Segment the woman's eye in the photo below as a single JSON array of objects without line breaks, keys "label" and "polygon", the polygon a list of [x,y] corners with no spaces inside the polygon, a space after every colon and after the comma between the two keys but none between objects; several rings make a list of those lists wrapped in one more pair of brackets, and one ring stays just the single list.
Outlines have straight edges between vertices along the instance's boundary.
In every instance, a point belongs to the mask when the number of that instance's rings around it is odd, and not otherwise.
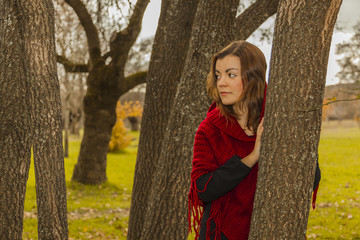
[{"label": "woman's eye", "polygon": [[215,75],[215,79],[218,80],[220,79],[220,76],[219,75]]},{"label": "woman's eye", "polygon": [[229,77],[235,77],[236,75],[232,73],[231,74],[230,72]]}]

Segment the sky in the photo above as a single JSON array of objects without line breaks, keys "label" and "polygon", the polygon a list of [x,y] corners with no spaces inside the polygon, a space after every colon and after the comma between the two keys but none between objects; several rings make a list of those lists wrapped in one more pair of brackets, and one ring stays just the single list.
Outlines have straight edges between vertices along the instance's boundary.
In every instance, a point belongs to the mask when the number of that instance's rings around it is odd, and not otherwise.
[{"label": "sky", "polygon": [[[340,31],[336,31],[334,32],[331,46],[330,50],[327,74],[326,84],[329,85],[339,83],[339,79],[335,76],[340,69],[340,68],[336,61],[338,59],[342,57],[335,54],[336,45],[351,38],[353,34],[353,26],[358,22],[360,22],[360,0],[343,0],[337,20],[339,25],[344,28]],[[140,38],[144,38],[156,35],[155,34],[159,16],[160,14],[161,0],[151,0],[144,15],[142,26],[142,29],[140,34]],[[269,66],[271,50],[271,45],[265,42],[260,45],[256,44],[264,53],[266,58]],[[251,42],[252,38],[247,39]]]}]

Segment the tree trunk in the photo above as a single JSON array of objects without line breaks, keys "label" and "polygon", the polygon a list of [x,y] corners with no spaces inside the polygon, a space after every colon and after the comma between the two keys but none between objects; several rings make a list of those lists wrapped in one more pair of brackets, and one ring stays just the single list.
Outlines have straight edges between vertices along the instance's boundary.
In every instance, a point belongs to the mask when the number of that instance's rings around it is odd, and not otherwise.
[{"label": "tree trunk", "polygon": [[137,158],[131,204],[128,235],[127,239],[132,240],[136,240],[141,239],[141,233],[145,220],[145,214],[149,198],[152,181],[152,176],[155,171],[160,154],[163,138],[178,84],[182,73],[191,34],[191,28],[197,5],[198,0],[178,1],[162,0],[161,13],[153,47],[147,80],[145,102],[141,125],[139,145]]},{"label": "tree trunk", "polygon": [[277,14],[270,70],[270,77],[266,103],[265,120],[264,124],[265,128],[262,141],[257,187],[249,239],[305,239],[312,189],[313,184],[320,133],[322,104],[325,85],[327,64],[332,34],[338,11],[342,0],[330,0],[313,1],[297,0],[295,1],[281,1]]},{"label": "tree trunk", "polygon": [[[69,157],[69,120],[70,112],[68,108],[68,106],[66,110],[65,109],[64,125],[64,157],[67,158]],[[66,104],[68,104],[67,102]]]},{"label": "tree trunk", "polygon": [[210,60],[212,54],[228,44],[229,40],[233,39],[232,30],[238,4],[237,0],[226,1],[228,2],[200,0],[192,31],[192,36],[183,73],[178,88],[166,130],[157,167],[153,177],[152,186],[148,201],[148,205],[143,232],[142,239],[186,239],[188,234],[187,215],[187,196],[189,185],[193,142],[197,126],[204,117],[209,106],[210,102],[204,90],[206,77],[208,73]]},{"label": "tree trunk", "polygon": [[[110,47],[111,51],[101,57],[100,42],[97,30],[90,16],[81,0],[65,0],[74,10],[77,14],[82,25],[86,33],[88,42],[90,59],[88,66],[89,73],[87,81],[87,91],[84,100],[84,111],[85,115],[84,134],[81,145],[79,157],[73,173],[72,180],[87,184],[100,184],[107,180],[106,173],[107,152],[112,130],[116,120],[115,106],[120,96],[137,85],[145,82],[146,73],[134,74],[133,77],[124,78],[124,68],[129,51],[136,39],[140,31],[142,18],[145,10],[150,0],[138,0],[133,10],[133,13],[126,28],[119,32],[115,32],[111,38]],[[109,56],[111,60],[109,64],[104,64]],[[69,66],[69,61],[64,61],[66,66]]]},{"label": "tree trunk", "polygon": [[[128,239],[183,239],[187,236],[186,219],[186,199],[188,189],[191,164],[191,152],[196,128],[207,110],[209,101],[204,90],[206,76],[209,68],[210,56],[236,37],[231,32],[245,37],[249,37],[248,25],[255,29],[255,25],[260,25],[258,17],[265,20],[262,15],[271,16],[276,11],[274,7],[266,8],[263,0],[256,0],[260,7],[247,11],[237,20],[236,25],[238,32],[232,30],[224,35],[224,31],[234,28],[235,14],[237,6],[234,2],[227,3],[227,10],[220,6],[219,11],[227,12],[221,17],[216,8],[212,9],[209,5],[219,7],[220,3],[201,3],[207,10],[198,14],[198,23],[191,34],[194,38],[191,51],[187,51],[187,45],[183,45],[190,36],[190,30],[185,30],[193,25],[190,17],[190,11],[174,4],[170,11],[169,3],[163,1],[162,11],[154,45],[153,54],[151,59],[140,139],[131,206]],[[176,91],[181,74],[183,81],[180,92],[177,96]],[[169,186],[166,181],[174,181],[174,178],[183,180],[178,182],[176,186]],[[187,68],[183,71],[186,51],[188,59]],[[192,10],[204,11],[202,8],[196,8],[194,3]],[[278,5],[278,0],[271,0],[272,4]],[[224,29],[218,24],[226,22]],[[151,222],[160,222],[155,226],[151,226]],[[146,224],[143,234],[140,238],[144,223]],[[178,24],[183,19],[185,26]],[[174,219],[169,223],[165,218]],[[181,171],[173,173],[179,167]],[[206,21],[211,16],[218,16]],[[161,200],[161,207],[156,205]],[[187,129],[184,133],[180,133],[183,129]],[[177,136],[169,135],[177,132]],[[184,9],[183,13],[176,12]],[[147,211],[147,218],[143,217]],[[150,188],[152,193],[149,198]],[[174,54],[175,50],[181,50]],[[167,67],[163,68],[165,62]],[[177,100],[173,100],[175,95]]]},{"label": "tree trunk", "polygon": [[[99,184],[107,180],[106,173],[106,157],[108,149],[108,145],[111,137],[112,128],[114,125],[116,120],[115,107],[120,94],[120,90],[117,86],[116,77],[113,70],[111,70],[103,64],[103,65],[98,64],[95,69],[89,73],[88,79],[88,86],[86,95],[84,99],[84,109],[85,115],[84,132],[77,164],[75,166],[72,178],[72,180],[87,184]],[[105,71],[112,73],[104,76]]]},{"label": "tree trunk", "polygon": [[133,131],[138,131],[139,129],[139,118],[137,117],[128,117],[128,120],[130,124],[130,130]]},{"label": "tree trunk", "polygon": [[27,56],[23,55],[25,36],[22,35],[22,20],[18,18],[21,8],[16,1],[0,1],[0,63],[0,102],[0,193],[0,239],[22,239],[22,233],[26,185],[30,165],[31,147],[32,141],[30,133],[32,120],[29,114],[31,111],[28,89],[30,70],[27,65]]},{"label": "tree trunk", "polygon": [[30,152],[32,146],[34,155],[38,214],[38,239],[68,239],[65,177],[62,144],[62,126],[59,83],[57,78],[56,65],[54,25],[54,11],[52,1],[44,0],[42,1],[8,1],[0,3],[0,16],[6,16],[1,19],[0,30],[1,36],[4,36],[0,42],[0,62],[4,63],[0,65],[1,105],[0,119],[1,133],[0,149],[1,155],[1,173],[0,181],[1,185],[0,206],[0,239],[22,239],[22,230],[25,192],[26,184],[30,162]]}]

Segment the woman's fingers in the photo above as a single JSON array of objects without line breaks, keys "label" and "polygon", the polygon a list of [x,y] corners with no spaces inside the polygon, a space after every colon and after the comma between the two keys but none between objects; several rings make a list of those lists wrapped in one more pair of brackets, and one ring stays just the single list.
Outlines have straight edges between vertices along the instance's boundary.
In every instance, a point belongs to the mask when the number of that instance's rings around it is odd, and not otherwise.
[{"label": "woman's fingers", "polygon": [[260,138],[262,134],[264,127],[263,129],[263,125],[264,117],[259,124],[257,131],[257,136]]}]

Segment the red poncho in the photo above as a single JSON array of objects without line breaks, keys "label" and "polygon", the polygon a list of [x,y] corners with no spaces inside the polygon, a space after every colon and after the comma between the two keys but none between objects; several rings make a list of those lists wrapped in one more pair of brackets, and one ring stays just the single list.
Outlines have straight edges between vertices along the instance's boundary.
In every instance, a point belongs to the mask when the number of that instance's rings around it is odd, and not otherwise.
[{"label": "red poncho", "polygon": [[[227,121],[225,117],[221,114],[215,103],[209,108],[206,119],[199,126],[195,139],[193,161],[193,169],[191,173],[191,185],[189,195],[189,230],[191,230],[191,217],[193,217],[192,222],[196,235],[195,239],[199,238],[200,223],[203,213],[204,203],[198,198],[196,182],[197,178],[204,174],[215,171],[220,166],[236,154],[242,159],[251,153],[254,147],[256,136],[247,136],[234,117],[231,121]],[[213,219],[216,225],[215,234],[215,239],[220,239],[220,231],[230,240],[237,240],[248,239],[249,232],[257,180],[258,164],[256,163],[252,168],[249,174],[232,190],[221,197],[211,202],[211,207],[210,216],[207,223],[207,230],[206,239],[210,239],[210,219]],[[317,187],[313,195],[313,209],[315,206]],[[265,98],[264,99],[261,116],[264,114]],[[201,191],[205,191],[206,187]]]},{"label": "red poncho", "polygon": [[[193,162],[193,169],[191,175],[191,186],[189,196],[189,222],[191,226],[190,214],[193,218],[193,223],[197,239],[199,235],[199,228],[204,206],[199,197],[198,199],[196,182],[197,178],[204,174],[214,171],[220,166],[226,163],[226,161],[236,154],[242,158],[251,153],[254,147],[256,137],[246,135],[242,128],[241,128],[234,117],[231,121],[227,121],[225,117],[221,115],[219,110],[214,103],[210,108],[207,114],[207,118],[200,124],[195,138]],[[213,219],[216,225],[215,233],[218,237],[221,231],[231,240],[247,239],[249,231],[255,193],[257,177],[258,164],[255,164],[248,175],[231,191],[211,203],[210,217],[208,220],[208,227],[207,240],[209,237],[209,225],[210,219]]]}]

